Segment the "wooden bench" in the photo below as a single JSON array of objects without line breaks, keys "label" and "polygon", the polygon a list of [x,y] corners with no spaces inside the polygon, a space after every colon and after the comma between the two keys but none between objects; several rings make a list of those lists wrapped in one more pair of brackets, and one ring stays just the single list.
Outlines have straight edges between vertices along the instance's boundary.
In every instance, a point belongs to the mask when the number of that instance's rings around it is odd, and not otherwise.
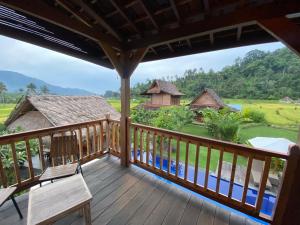
[{"label": "wooden bench", "polygon": [[4,188],[0,189],[0,205],[1,207],[4,203],[5,202],[6,202],[10,197],[18,213],[20,218],[22,219],[23,217],[21,212],[15,200],[13,195],[17,188],[15,187],[6,187],[8,188]]},{"label": "wooden bench", "polygon": [[85,217],[86,225],[90,225],[91,223],[90,204],[92,196],[81,174],[78,174],[73,176],[59,180],[55,182],[36,189],[31,189],[29,193],[28,216],[27,221],[27,225],[48,224],[52,224],[64,217],[68,215],[77,211],[83,211]]}]

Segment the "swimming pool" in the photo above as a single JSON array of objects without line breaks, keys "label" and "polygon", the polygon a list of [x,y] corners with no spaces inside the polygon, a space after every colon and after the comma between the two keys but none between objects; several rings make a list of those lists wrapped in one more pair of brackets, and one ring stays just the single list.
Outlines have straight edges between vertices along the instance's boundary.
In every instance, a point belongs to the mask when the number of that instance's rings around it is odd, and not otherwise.
[{"label": "swimming pool", "polygon": [[[276,199],[276,196],[265,192],[263,199],[262,207],[260,211],[267,215],[272,215]],[[247,203],[254,206],[257,198],[258,193],[256,189],[250,187],[247,191],[246,202]],[[243,192],[243,186],[237,183],[234,183],[233,188],[232,194],[232,198],[237,199],[235,200],[241,201]],[[224,195],[228,195],[230,183],[228,180],[222,179],[220,181],[220,187],[219,192]],[[212,190],[216,190],[217,179],[215,175],[210,175],[208,179],[208,188]],[[204,170],[199,170],[197,178],[197,184],[204,187],[205,174]],[[194,182],[194,175],[195,171],[193,166],[188,166],[188,175],[187,180]],[[180,178],[184,178],[185,166],[180,162],[178,170],[178,175]],[[175,175],[176,171],[176,165],[175,161],[171,160],[171,169],[170,173]],[[167,159],[163,159],[162,169],[167,172],[168,161]],[[160,168],[160,156],[156,156],[156,163],[155,167]],[[149,159],[149,163],[152,164],[152,158],[150,155]],[[139,156],[139,150],[138,152],[138,158]],[[143,157],[144,159],[147,157]]]}]

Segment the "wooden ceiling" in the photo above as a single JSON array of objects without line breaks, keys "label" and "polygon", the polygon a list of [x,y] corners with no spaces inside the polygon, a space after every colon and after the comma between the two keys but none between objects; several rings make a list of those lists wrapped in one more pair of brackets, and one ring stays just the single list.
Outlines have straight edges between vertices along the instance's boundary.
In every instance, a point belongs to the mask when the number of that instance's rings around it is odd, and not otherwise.
[{"label": "wooden ceiling", "polygon": [[300,25],[300,4],[298,0],[21,0],[0,0],[0,34],[24,41],[92,62],[110,68],[114,68],[99,44],[100,41],[107,43],[117,52],[149,47],[142,61],[148,61],[229,48],[255,44],[273,42],[277,40],[260,26],[258,20],[286,17],[296,25]]}]

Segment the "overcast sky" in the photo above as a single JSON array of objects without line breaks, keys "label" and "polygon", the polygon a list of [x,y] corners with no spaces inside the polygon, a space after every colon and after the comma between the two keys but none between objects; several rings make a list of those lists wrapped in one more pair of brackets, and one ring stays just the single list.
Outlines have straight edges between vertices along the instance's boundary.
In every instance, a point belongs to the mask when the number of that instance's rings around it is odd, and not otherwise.
[{"label": "overcast sky", "polygon": [[[0,35],[0,70],[8,70],[17,72],[46,81],[51,84],[67,87],[81,88],[90,91],[101,94],[108,90],[118,90],[120,86],[120,80],[115,70],[106,69],[100,66],[89,63],[82,60],[65,55],[6,37]],[[192,55],[188,56],[150,62],[140,64],[132,76],[132,85],[138,82],[144,81],[148,79],[177,75],[182,75],[186,69],[203,68],[206,72],[210,69],[217,70],[221,70],[224,66],[231,65],[237,57],[242,57],[251,50],[257,49],[267,51],[273,51],[284,46],[280,43],[273,43],[271,44],[257,45],[199,54]]]}]

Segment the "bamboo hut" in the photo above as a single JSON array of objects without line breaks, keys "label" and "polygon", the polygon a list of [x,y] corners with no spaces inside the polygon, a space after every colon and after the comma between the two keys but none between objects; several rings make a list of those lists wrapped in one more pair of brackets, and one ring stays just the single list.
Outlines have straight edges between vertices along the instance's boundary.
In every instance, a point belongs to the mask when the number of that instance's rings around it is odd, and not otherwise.
[{"label": "bamboo hut", "polygon": [[204,91],[194,98],[194,99],[190,104],[190,108],[193,110],[201,109],[206,108],[213,108],[218,110],[223,108],[227,106],[226,105],[222,100],[216,93],[214,90],[206,88]]},{"label": "bamboo hut", "polygon": [[142,93],[142,95],[145,95],[150,96],[151,100],[143,105],[144,108],[148,109],[152,109],[159,108],[163,106],[167,106],[180,105],[180,99],[184,94],[178,91],[177,87],[172,83],[167,81],[159,80],[155,80],[151,85],[148,90]]}]

